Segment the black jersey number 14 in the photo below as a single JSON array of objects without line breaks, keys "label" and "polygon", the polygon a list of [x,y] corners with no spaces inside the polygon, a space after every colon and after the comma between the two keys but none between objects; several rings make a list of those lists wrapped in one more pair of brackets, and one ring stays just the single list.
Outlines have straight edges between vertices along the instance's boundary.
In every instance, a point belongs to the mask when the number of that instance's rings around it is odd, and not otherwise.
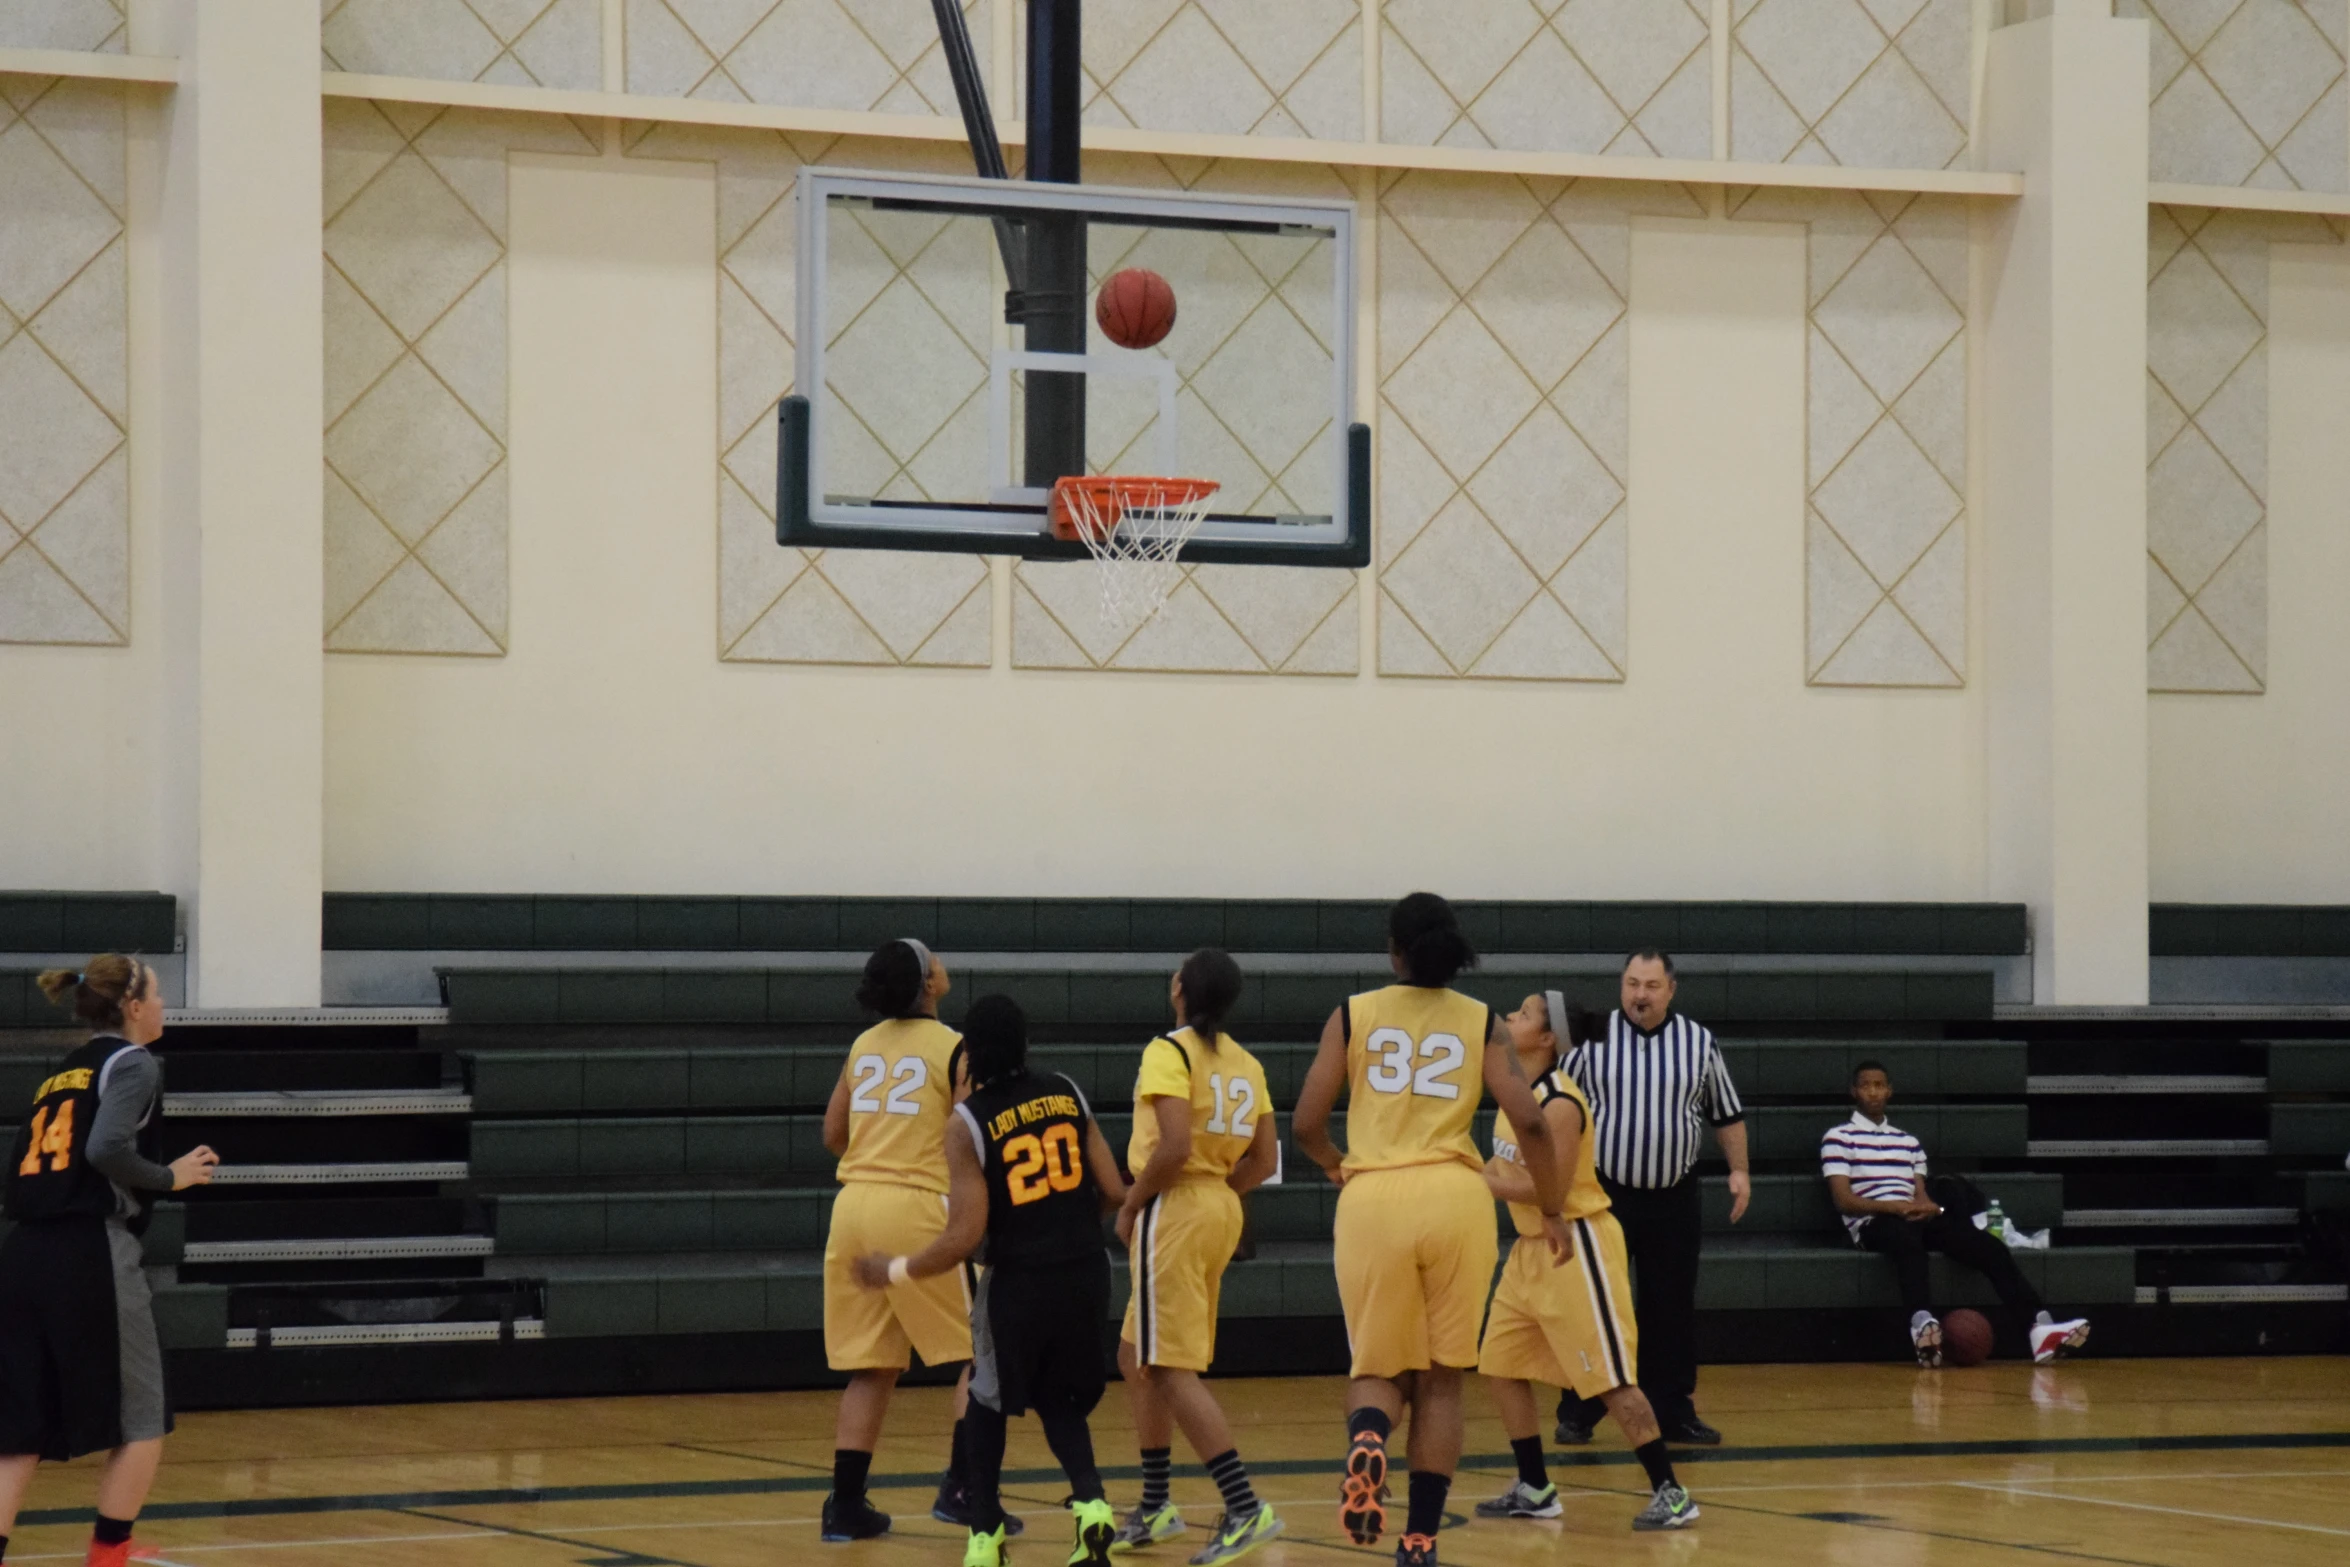
[{"label": "black jersey number 14", "polygon": [[30,1126],[29,1150],[19,1166],[18,1175],[29,1178],[40,1175],[43,1156],[49,1159],[49,1173],[63,1172],[70,1166],[76,1101],[67,1099],[59,1102],[52,1111],[46,1108],[36,1110]]}]

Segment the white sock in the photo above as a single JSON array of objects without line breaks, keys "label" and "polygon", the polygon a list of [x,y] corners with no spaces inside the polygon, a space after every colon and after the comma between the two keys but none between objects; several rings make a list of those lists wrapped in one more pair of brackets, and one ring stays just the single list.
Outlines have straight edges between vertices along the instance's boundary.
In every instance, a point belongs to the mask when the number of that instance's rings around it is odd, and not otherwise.
[{"label": "white sock", "polygon": [[2042,1309],[2036,1314],[2035,1325],[2051,1325],[2053,1320],[2048,1310]]},{"label": "white sock", "polygon": [[1924,1325],[1935,1320],[1931,1311],[1921,1311],[1913,1313],[1911,1328],[1913,1338],[1919,1333]]}]

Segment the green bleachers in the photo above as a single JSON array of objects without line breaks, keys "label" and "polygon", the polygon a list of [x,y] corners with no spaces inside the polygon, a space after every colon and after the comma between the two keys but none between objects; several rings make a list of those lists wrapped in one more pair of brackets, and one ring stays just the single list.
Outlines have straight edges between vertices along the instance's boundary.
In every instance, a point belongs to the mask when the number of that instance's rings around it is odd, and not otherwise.
[{"label": "green bleachers", "polygon": [[2271,1093],[2303,1093],[2350,1092],[2350,1040],[2267,1040],[2268,1086]]},{"label": "green bleachers", "polygon": [[[866,1020],[855,1002],[855,970],[567,968],[444,967],[438,970],[453,1024],[461,1026],[710,1024],[855,1026]],[[1679,1003],[1688,1014],[1714,1024],[1772,1022],[1940,1022],[1990,1019],[1995,989],[1990,971],[1690,971],[1681,979]],[[1021,1003],[1033,1024],[1049,1029],[1101,1027],[1148,1033],[1167,1023],[1165,970],[1149,968],[988,970],[963,974],[966,994],[1003,991]],[[1390,971],[1367,967],[1342,972],[1254,974],[1230,1022],[1239,1037],[1311,1037],[1345,995],[1392,983]],[[1544,976],[1466,975],[1459,988],[1490,1002],[1513,1007],[1531,987],[1557,984],[1596,1008],[1613,1005],[1614,973],[1595,971]]]},{"label": "green bleachers", "polygon": [[[1893,1122],[1919,1139],[1932,1159],[2004,1159],[2024,1157],[2028,1142],[2027,1113],[2024,1104],[1965,1105],[1896,1103],[1891,1112]],[[1748,1105],[1746,1121],[1749,1157],[1756,1164],[1816,1166],[1821,1138],[1827,1129],[1851,1116],[1850,1104],[1821,1103],[1809,1105]],[[1721,1157],[1709,1141],[1706,1162],[1719,1166]]]},{"label": "green bleachers", "polygon": [[2299,1159],[2316,1159],[2337,1165],[2350,1151],[2350,1103],[2273,1103],[2270,1108],[2270,1152],[2276,1156]]},{"label": "green bleachers", "polygon": [[[1709,1248],[1701,1262],[1697,1301],[1699,1309],[1900,1307],[1901,1301],[1891,1268],[1881,1257],[1853,1248],[1760,1246]],[[2077,1247],[2015,1253],[2019,1268],[2054,1305],[2077,1306],[2130,1303],[2135,1297],[2135,1253],[2127,1247]],[[1984,1279],[1936,1254],[1930,1261],[1936,1302],[1977,1307],[1996,1305],[1997,1297]]]},{"label": "green bleachers", "polygon": [[[1744,1219],[1733,1226],[1728,1217],[1730,1203],[1725,1176],[1705,1177],[1705,1230],[1708,1236],[1777,1237],[1805,1238],[1816,1244],[1844,1244],[1848,1237],[1829,1197],[1825,1181],[1815,1173],[1762,1175],[1753,1176],[1749,1209]],[[2062,1176],[2046,1174],[2004,1173],[1972,1177],[1988,1196],[1998,1199],[2012,1222],[2025,1231],[2056,1227],[2061,1221],[2063,1205]]]},{"label": "green bleachers", "polygon": [[[774,897],[619,897],[329,893],[324,903],[324,941],[329,950],[866,951],[892,938],[912,936],[944,951],[1176,952],[1213,944],[1238,952],[1380,952],[1385,945],[1385,900],[1013,899]],[[1463,902],[1456,904],[1471,940],[1486,953],[1616,953],[1643,946],[1708,953],[2014,955],[2026,950],[2023,906],[1987,903],[1551,902]]]},{"label": "green bleachers", "polygon": [[2330,957],[2350,956],[2350,905],[2153,904],[2150,909],[2150,949],[2153,956]]},{"label": "green bleachers", "polygon": [[81,954],[113,950],[151,955],[171,953],[176,943],[176,899],[161,892],[85,892],[28,890],[0,892],[0,952]]}]

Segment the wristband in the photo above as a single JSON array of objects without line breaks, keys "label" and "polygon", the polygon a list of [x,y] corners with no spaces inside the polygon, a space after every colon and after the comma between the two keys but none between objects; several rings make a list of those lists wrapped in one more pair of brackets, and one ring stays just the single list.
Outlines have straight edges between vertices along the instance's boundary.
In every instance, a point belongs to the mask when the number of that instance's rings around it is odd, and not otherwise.
[{"label": "wristband", "polygon": [[892,1259],[888,1267],[888,1281],[892,1286],[904,1285],[911,1282],[908,1256],[900,1255]]}]

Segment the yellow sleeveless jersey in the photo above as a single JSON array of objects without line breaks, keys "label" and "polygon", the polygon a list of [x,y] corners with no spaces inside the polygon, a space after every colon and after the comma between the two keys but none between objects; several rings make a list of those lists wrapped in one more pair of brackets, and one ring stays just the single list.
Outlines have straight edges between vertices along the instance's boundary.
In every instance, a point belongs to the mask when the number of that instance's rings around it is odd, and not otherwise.
[{"label": "yellow sleeveless jersey", "polygon": [[953,1101],[952,1058],[961,1036],[930,1017],[886,1020],[861,1035],[851,1047],[846,1070],[850,1090],[849,1143],[836,1169],[837,1181],[887,1182],[944,1194],[950,1188],[944,1153],[944,1136]]},{"label": "yellow sleeveless jersey", "polygon": [[[1568,1098],[1580,1108],[1583,1120],[1572,1179],[1560,1214],[1566,1220],[1588,1218],[1609,1209],[1611,1203],[1597,1178],[1592,1114],[1587,1096],[1562,1067],[1556,1068],[1535,1085],[1535,1097],[1546,1110],[1555,1099]],[[1510,1122],[1505,1117],[1497,1119],[1494,1131],[1494,1156],[1525,1165]],[[1532,1204],[1508,1204],[1518,1235],[1534,1238],[1544,1233],[1540,1210]]]},{"label": "yellow sleeveless jersey", "polygon": [[1344,1168],[1350,1172],[1452,1162],[1483,1169],[1470,1129],[1483,1095],[1482,1064],[1491,1026],[1490,1007],[1450,989],[1399,984],[1350,998],[1346,1006],[1349,1093]]},{"label": "yellow sleeveless jersey", "polygon": [[1129,1170],[1138,1176],[1159,1145],[1158,1119],[1145,1099],[1159,1096],[1183,1099],[1191,1106],[1191,1150],[1177,1181],[1223,1181],[1247,1151],[1258,1123],[1273,1113],[1265,1071],[1256,1058],[1228,1035],[1221,1034],[1211,1050],[1187,1027],[1151,1041],[1144,1050],[1134,1092],[1135,1113],[1128,1155]]}]

